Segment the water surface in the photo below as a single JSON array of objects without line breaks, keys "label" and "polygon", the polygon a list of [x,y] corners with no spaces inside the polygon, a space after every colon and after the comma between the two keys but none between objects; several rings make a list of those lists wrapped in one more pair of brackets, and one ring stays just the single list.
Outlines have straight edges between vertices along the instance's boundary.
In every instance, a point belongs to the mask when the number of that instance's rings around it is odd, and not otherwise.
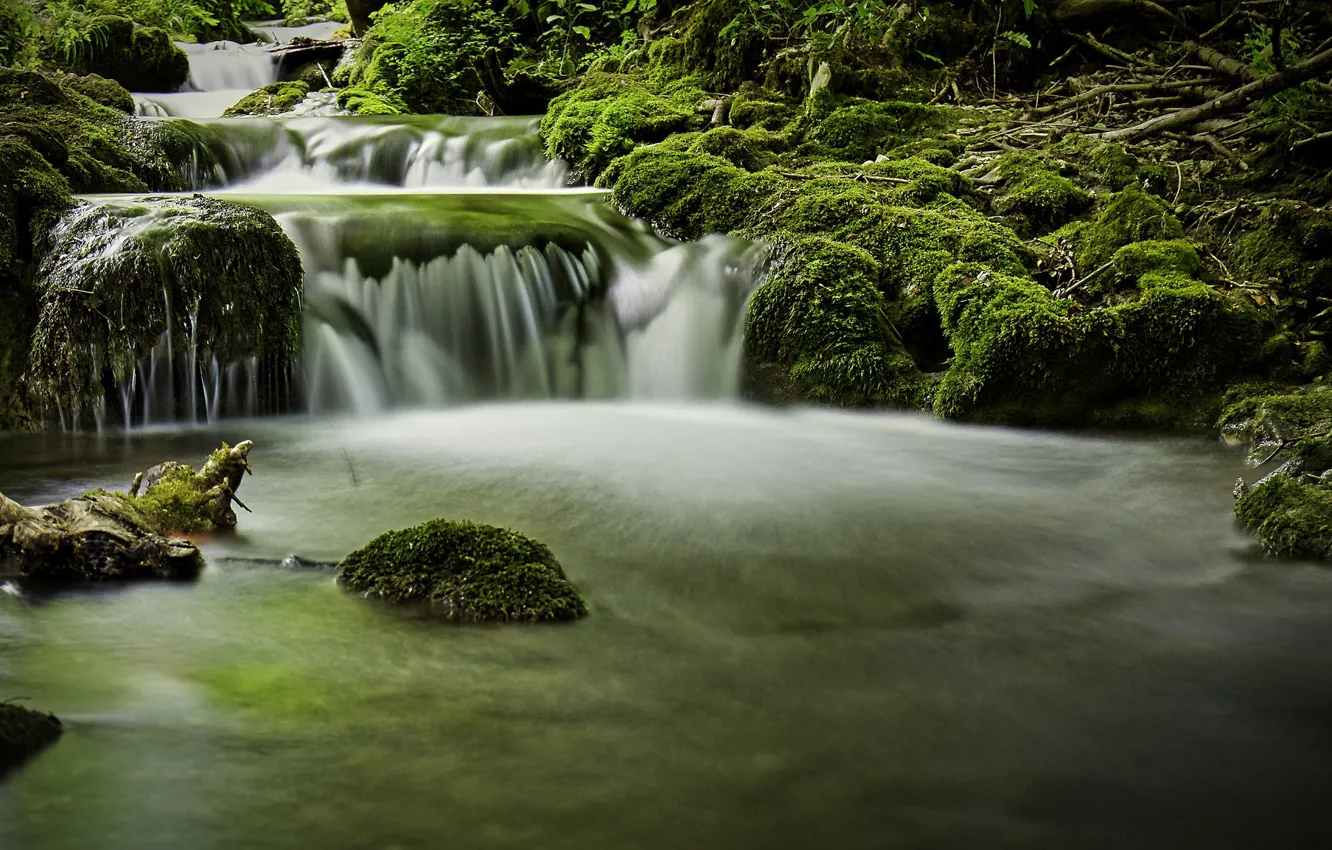
[{"label": "water surface", "polygon": [[[239,535],[202,544],[210,564],[199,581],[0,597],[0,696],[23,695],[66,719],[67,736],[0,787],[0,846],[7,848],[565,847],[576,848],[1190,847],[1325,846],[1324,790],[1332,777],[1332,573],[1256,561],[1230,519],[1229,491],[1241,459],[1206,441],[1104,439],[949,426],[918,417],[770,411],[707,404],[550,403],[476,406],[354,419],[290,418],[112,436],[8,435],[0,438],[0,490],[33,504],[129,479],[162,458],[195,459],[221,439],[257,441]],[[508,525],[548,542],[591,603],[591,617],[571,627],[459,628],[343,593],[325,572],[276,567],[286,553],[333,561],[379,532],[439,515]]]}]

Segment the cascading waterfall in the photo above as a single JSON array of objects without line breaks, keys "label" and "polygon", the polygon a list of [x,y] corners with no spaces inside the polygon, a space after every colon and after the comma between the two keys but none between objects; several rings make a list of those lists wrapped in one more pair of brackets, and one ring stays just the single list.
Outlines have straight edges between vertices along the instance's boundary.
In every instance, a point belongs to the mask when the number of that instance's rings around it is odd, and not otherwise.
[{"label": "cascading waterfall", "polygon": [[[613,211],[600,191],[566,188],[565,164],[545,160],[535,118],[305,116],[281,118],[193,119],[207,130],[212,162],[181,165],[200,189],[271,212],[300,251],[304,275],[303,360],[294,374],[268,374],[257,361],[226,362],[167,332],[155,348],[114,381],[97,420],[135,424],[268,414],[272,397],[315,412],[366,412],[400,406],[440,405],[486,399],[725,398],[736,393],[744,307],[763,258],[761,248],[718,236],[685,245],[664,239]],[[175,97],[197,105],[179,108],[201,116],[208,87],[232,97],[231,85],[257,86],[271,79],[274,70],[262,46],[190,45],[193,92],[151,97],[171,113]],[[176,327],[193,327],[187,316]]]}]

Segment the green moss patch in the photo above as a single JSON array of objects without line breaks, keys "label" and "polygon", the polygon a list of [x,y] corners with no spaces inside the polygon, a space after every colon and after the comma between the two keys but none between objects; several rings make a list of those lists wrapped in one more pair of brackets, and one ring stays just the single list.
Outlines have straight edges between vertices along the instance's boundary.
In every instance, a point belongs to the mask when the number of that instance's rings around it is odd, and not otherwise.
[{"label": "green moss patch", "polygon": [[587,604],[567,578],[551,551],[542,544],[513,531],[478,523],[435,519],[411,528],[387,532],[346,557],[338,567],[338,581],[350,590],[396,602],[425,602],[444,607],[451,618],[469,622],[496,621],[556,621],[576,619],[587,614]]},{"label": "green moss patch", "polygon": [[224,117],[249,116],[263,116],[276,115],[288,112],[304,100],[310,90],[310,86],[302,81],[295,80],[268,84],[252,92],[224,111]]},{"label": "green moss patch", "polygon": [[1268,553],[1274,556],[1295,559],[1324,560],[1332,559],[1332,483],[1321,480],[1310,480],[1284,473],[1278,473],[1267,478],[1239,496],[1236,503],[1236,516],[1245,528],[1257,536]]}]

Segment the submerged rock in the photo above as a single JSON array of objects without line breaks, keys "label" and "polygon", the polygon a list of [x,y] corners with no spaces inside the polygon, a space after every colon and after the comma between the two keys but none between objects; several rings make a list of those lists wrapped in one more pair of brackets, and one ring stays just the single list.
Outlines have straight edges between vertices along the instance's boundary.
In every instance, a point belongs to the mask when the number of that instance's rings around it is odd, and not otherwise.
[{"label": "submerged rock", "polygon": [[8,702],[0,702],[0,776],[57,739],[63,732],[61,722],[53,715],[36,711]]},{"label": "submerged rock", "polygon": [[31,509],[0,495],[0,559],[13,560],[22,575],[41,580],[69,581],[82,579],[147,578],[191,578],[204,563],[195,544],[174,535],[234,528],[236,520],[232,504],[241,504],[235,494],[245,473],[252,471],[247,458],[252,444],[246,440],[234,447],[224,445],[212,454],[198,473],[186,465],[169,461],[137,476],[129,494],[99,490],[49,506]]},{"label": "submerged rock", "polygon": [[470,622],[497,621],[551,621],[572,620],[587,614],[587,605],[546,546],[515,532],[484,524],[436,519],[412,528],[387,532],[346,557],[338,567],[338,581],[347,588],[395,602],[426,602],[443,607],[452,619]]}]

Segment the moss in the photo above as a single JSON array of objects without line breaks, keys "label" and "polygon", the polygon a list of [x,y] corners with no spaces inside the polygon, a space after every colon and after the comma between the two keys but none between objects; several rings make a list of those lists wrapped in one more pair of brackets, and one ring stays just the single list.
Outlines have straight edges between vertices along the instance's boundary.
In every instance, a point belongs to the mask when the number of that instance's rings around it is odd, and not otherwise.
[{"label": "moss", "polygon": [[[1105,189],[1113,192],[1144,183],[1154,184],[1161,183],[1162,167],[1144,164],[1118,144],[1101,142],[1079,133],[1072,133],[1050,148],[1051,155],[1058,157],[1075,170],[1079,181],[1086,188]],[[1172,169],[1171,178],[1175,177]]]},{"label": "moss", "polygon": [[779,248],[771,273],[751,298],[745,333],[751,392],[779,400],[796,398],[839,406],[912,406],[918,401],[923,385],[920,373],[887,322],[884,299],[878,288],[879,264],[865,251],[824,238],[789,235],[776,236]]},{"label": "moss", "polygon": [[256,356],[272,374],[281,374],[297,355],[302,273],[297,251],[269,214],[246,206],[203,197],[154,199],[80,207],[63,222],[39,273],[39,320],[34,332],[24,384],[33,399],[68,410],[87,409],[102,397],[103,387],[124,379],[169,328],[180,346],[193,339],[199,358],[215,357],[225,364]]},{"label": "moss", "polygon": [[57,739],[62,733],[62,725],[54,715],[31,710],[11,702],[0,702],[0,776]]},{"label": "moss", "polygon": [[951,110],[912,102],[853,101],[835,108],[825,116],[816,118],[810,136],[811,152],[857,162],[872,159],[879,153],[898,147],[927,135],[942,135],[954,128],[957,122]]},{"label": "moss", "polygon": [[776,93],[753,87],[741,90],[732,100],[729,109],[729,120],[732,126],[742,129],[757,127],[769,130],[779,130],[791,122],[795,116],[795,109],[780,99]]},{"label": "moss", "polygon": [[1240,496],[1236,503],[1236,516],[1244,527],[1258,536],[1268,553],[1279,557],[1316,560],[1332,559],[1332,483],[1319,480],[1310,482],[1282,472],[1268,477]]},{"label": "moss", "polygon": [[252,92],[224,111],[223,116],[230,117],[249,115],[258,116],[276,115],[289,112],[306,97],[310,89],[309,85],[301,81],[289,81],[268,84]]},{"label": "moss", "polygon": [[1018,230],[1029,235],[1045,233],[1055,229],[1090,206],[1092,200],[1088,194],[1059,172],[1057,161],[1041,155],[1024,151],[1017,151],[1003,155],[996,165],[995,172],[1004,182],[1004,190],[995,198],[994,207],[999,214],[1012,217]]},{"label": "moss", "polygon": [[602,184],[613,185],[612,199],[625,213],[646,219],[662,232],[682,239],[694,239],[708,233],[727,232],[743,227],[757,205],[772,192],[782,179],[770,173],[751,173],[722,158],[708,154],[648,147],[621,159],[603,177]]},{"label": "moss", "polygon": [[654,93],[633,78],[617,75],[590,75],[581,86],[554,99],[542,122],[541,129],[548,156],[565,160],[589,182],[597,179],[613,159],[631,152],[640,145],[661,141],[671,134],[700,125],[701,119],[693,111],[692,104],[703,99],[703,93],[697,90],[678,92],[670,99]]},{"label": "moss", "polygon": [[1284,294],[1311,302],[1332,296],[1332,211],[1313,207],[1294,201],[1278,201],[1265,206],[1234,243],[1230,252],[1233,270],[1238,276],[1251,282],[1273,284]]},{"label": "moss", "polygon": [[1251,305],[1227,297],[1203,283],[1178,274],[1154,272],[1141,278],[1138,297],[1109,306],[1085,309],[1071,300],[1055,298],[1045,287],[1017,275],[995,274],[980,264],[957,264],[944,271],[934,283],[935,300],[955,358],[936,395],[935,411],[945,417],[1037,424],[1085,424],[1097,420],[1098,412],[1134,400],[1168,401],[1178,409],[1196,410],[1231,377],[1253,367],[1264,332],[1264,322]]},{"label": "moss", "polygon": [[1105,200],[1090,220],[1074,222],[1060,230],[1056,235],[1065,239],[1071,244],[1078,269],[1083,273],[1089,272],[1110,262],[1116,251],[1134,242],[1179,240],[1184,236],[1183,227],[1161,199],[1133,186],[1115,194]]},{"label": "moss", "polygon": [[214,497],[202,488],[193,468],[183,464],[173,464],[146,493],[134,500],[134,504],[146,519],[147,526],[160,534],[190,534],[214,531]]},{"label": "moss", "polygon": [[347,588],[395,602],[426,602],[443,607],[452,618],[464,621],[549,621],[572,620],[587,614],[587,604],[568,579],[547,546],[515,532],[483,524],[436,519],[412,528],[387,532],[346,557],[338,567],[338,581]]},{"label": "moss", "polygon": [[780,139],[759,130],[745,132],[729,127],[720,127],[705,132],[692,141],[688,148],[691,152],[708,154],[722,158],[745,170],[756,171],[775,163],[776,156],[770,147],[780,146]]},{"label": "moss", "polygon": [[1243,388],[1232,394],[1216,425],[1227,439],[1248,441],[1255,454],[1266,456],[1274,453],[1268,447],[1278,447],[1308,438],[1332,434],[1332,386],[1281,387],[1278,392],[1267,386]]},{"label": "moss", "polygon": [[101,16],[92,20],[89,25],[94,35],[87,50],[80,53],[69,65],[71,70],[81,73],[93,73],[118,82],[130,91],[149,92],[172,92],[182,87],[188,78],[189,64],[187,55],[173,43],[169,33],[160,28],[140,26],[127,18],[115,16]]},{"label": "moss", "polygon": [[1117,250],[1111,257],[1112,270],[1119,279],[1136,282],[1146,275],[1155,273],[1178,274],[1193,279],[1201,270],[1201,262],[1196,249],[1191,243],[1183,239],[1169,240],[1154,240],[1132,243]]},{"label": "moss", "polygon": [[136,109],[133,97],[127,89],[118,82],[94,74],[80,75],[68,75],[61,80],[61,85],[69,90],[75,91],[104,106],[132,115]]},{"label": "moss", "polygon": [[340,107],[356,114],[365,115],[394,115],[401,114],[405,109],[404,105],[394,101],[391,96],[385,96],[360,88],[354,87],[338,91],[337,102]]},{"label": "moss", "polygon": [[[678,54],[673,57],[680,65],[705,76],[707,87],[721,90],[734,90],[751,77],[754,70],[763,64],[772,49],[767,35],[758,22],[748,0],[700,0],[687,9],[685,18],[678,25]],[[718,37],[725,30],[727,35]]]}]

